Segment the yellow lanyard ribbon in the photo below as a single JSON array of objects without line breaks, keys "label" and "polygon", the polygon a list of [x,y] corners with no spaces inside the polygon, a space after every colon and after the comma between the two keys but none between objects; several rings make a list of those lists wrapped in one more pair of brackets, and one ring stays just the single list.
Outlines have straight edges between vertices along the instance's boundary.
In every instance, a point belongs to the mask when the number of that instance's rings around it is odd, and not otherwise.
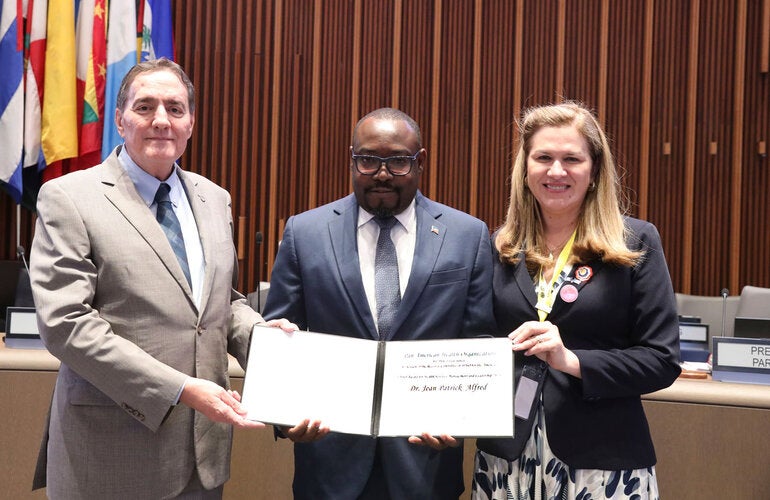
[{"label": "yellow lanyard ribbon", "polygon": [[551,280],[544,289],[545,282],[541,268],[538,287],[543,293],[538,295],[538,300],[536,307],[538,311],[539,321],[543,322],[551,311],[555,298],[555,293],[554,286],[564,268],[571,253],[571,249],[573,245],[576,234],[576,229],[560,253],[553,271]]}]

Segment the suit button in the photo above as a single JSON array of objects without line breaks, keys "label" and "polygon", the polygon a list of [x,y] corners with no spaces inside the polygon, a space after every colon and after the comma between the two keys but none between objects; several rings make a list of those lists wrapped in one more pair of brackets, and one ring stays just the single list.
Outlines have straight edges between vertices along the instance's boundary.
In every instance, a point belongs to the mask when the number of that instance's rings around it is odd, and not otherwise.
[{"label": "suit button", "polygon": [[205,333],[205,328],[203,328],[199,326],[199,327],[196,328],[197,333],[199,336]]}]

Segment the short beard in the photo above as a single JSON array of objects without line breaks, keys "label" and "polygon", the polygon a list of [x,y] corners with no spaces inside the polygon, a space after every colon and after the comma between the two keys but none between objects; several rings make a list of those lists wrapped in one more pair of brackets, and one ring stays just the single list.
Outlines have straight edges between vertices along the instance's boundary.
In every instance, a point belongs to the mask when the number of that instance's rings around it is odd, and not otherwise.
[{"label": "short beard", "polygon": [[395,215],[393,209],[388,208],[384,207],[374,208],[373,212],[376,218],[387,218],[392,216]]}]

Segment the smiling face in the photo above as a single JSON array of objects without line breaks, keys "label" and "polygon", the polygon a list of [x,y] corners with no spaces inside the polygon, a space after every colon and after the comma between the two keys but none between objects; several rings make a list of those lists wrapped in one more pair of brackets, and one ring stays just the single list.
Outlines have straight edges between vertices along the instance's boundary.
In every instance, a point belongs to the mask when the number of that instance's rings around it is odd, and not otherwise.
[{"label": "smiling face", "polygon": [[593,177],[593,164],[587,141],[574,125],[560,127],[544,126],[534,133],[530,141],[530,149],[526,158],[527,164],[527,186],[539,204],[541,212],[546,220],[573,220],[577,218]]},{"label": "smiling face", "polygon": [[425,150],[420,149],[419,141],[415,132],[406,121],[382,118],[370,117],[359,124],[353,137],[352,154],[377,156],[384,158],[395,156],[411,156],[420,151],[411,170],[407,175],[393,176],[383,166],[373,175],[364,175],[358,172],[352,160],[350,164],[354,192],[360,206],[367,211],[381,217],[398,214],[408,207],[416,193],[426,156]]},{"label": "smiling face", "polygon": [[188,140],[191,136],[194,123],[194,118],[189,108],[188,91],[178,76],[167,70],[159,70],[139,74],[130,85],[125,106],[117,110],[115,118],[119,134],[124,140],[127,151],[136,164],[150,174],[161,180],[165,180],[170,175],[174,163],[184,152]]}]

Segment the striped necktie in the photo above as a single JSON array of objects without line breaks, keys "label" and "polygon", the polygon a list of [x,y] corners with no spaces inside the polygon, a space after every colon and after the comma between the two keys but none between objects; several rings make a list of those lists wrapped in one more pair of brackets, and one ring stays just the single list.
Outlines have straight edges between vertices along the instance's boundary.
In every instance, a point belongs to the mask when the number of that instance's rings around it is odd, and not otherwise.
[{"label": "striped necktie", "polygon": [[170,187],[167,183],[161,183],[156,193],[154,201],[157,203],[157,212],[156,217],[168,240],[176,256],[189,285],[191,286],[191,280],[183,236],[180,223],[174,211],[169,197]]}]

